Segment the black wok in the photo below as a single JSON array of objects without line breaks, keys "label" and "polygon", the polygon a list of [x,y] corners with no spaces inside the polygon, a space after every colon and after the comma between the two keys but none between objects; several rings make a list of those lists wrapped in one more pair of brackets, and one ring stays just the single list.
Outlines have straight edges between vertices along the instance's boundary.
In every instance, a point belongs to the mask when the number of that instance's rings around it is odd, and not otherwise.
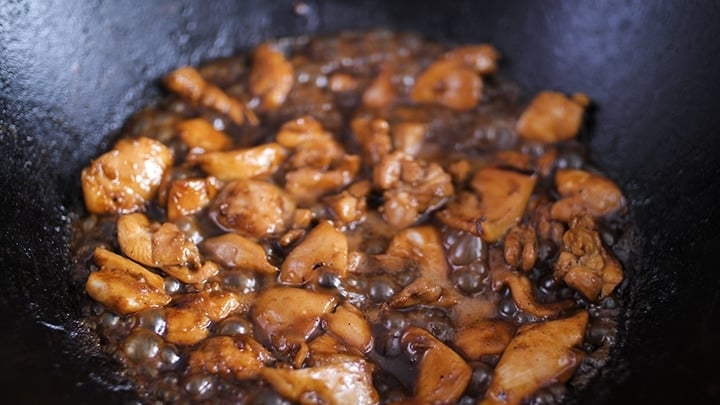
[{"label": "black wok", "polygon": [[133,398],[115,364],[99,351],[95,338],[78,322],[83,285],[70,276],[68,216],[80,208],[78,172],[94,156],[111,146],[114,132],[132,112],[158,94],[157,78],[176,66],[222,56],[258,43],[263,38],[378,26],[418,30],[431,37],[466,42],[492,42],[506,55],[502,67],[505,75],[520,82],[528,92],[550,89],[587,92],[597,104],[588,141],[594,162],[619,183],[630,200],[637,229],[624,288],[624,305],[618,342],[607,367],[573,400],[586,403],[697,401],[720,401],[720,326],[720,270],[714,256],[720,251],[720,97],[720,6],[719,2],[629,1],[536,2],[428,1],[307,1],[305,10],[294,1],[223,1],[165,0],[149,2],[55,1],[34,2],[19,0],[0,4],[0,298],[0,398],[5,402],[124,402]]}]

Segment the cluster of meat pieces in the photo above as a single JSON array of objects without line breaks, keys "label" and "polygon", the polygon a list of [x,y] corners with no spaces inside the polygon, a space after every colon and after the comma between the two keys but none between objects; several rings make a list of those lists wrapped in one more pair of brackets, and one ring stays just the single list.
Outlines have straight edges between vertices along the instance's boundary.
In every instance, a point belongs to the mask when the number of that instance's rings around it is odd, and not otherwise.
[{"label": "cluster of meat pieces", "polygon": [[[569,379],[583,358],[579,349],[588,323],[587,311],[568,312],[569,302],[541,303],[535,297],[527,273],[536,266],[540,241],[547,240],[561,247],[553,274],[592,303],[610,295],[624,277],[620,264],[602,243],[596,222],[624,207],[622,193],[611,181],[589,170],[555,168],[558,143],[573,138],[580,129],[587,98],[544,91],[529,104],[516,123],[520,141],[544,145],[540,156],[500,150],[490,159],[436,159],[425,151],[428,122],[393,119],[384,111],[402,102],[435,107],[468,112],[481,104],[485,77],[496,74],[499,53],[489,45],[459,47],[442,54],[419,71],[409,92],[400,88],[392,64],[384,63],[369,82],[347,73],[335,72],[327,83],[327,92],[360,91],[360,104],[348,124],[355,153],[311,114],[288,119],[268,141],[250,147],[236,148],[232,137],[203,118],[191,117],[177,124],[175,137],[186,146],[187,156],[178,156],[165,144],[149,135],[122,139],[81,173],[86,209],[94,215],[117,215],[117,237],[120,253],[98,247],[86,286],[87,294],[113,312],[129,315],[149,308],[163,308],[167,326],[163,339],[173,344],[190,347],[187,369],[235,378],[264,380],[285,398],[302,403],[379,403],[380,397],[372,383],[375,366],[369,355],[375,345],[370,323],[376,320],[360,306],[319,286],[329,277],[341,284],[352,274],[363,274],[371,266],[392,274],[411,268],[418,273],[416,278],[381,305],[380,311],[432,306],[448,309],[458,321],[452,342],[442,341],[427,330],[412,325],[404,330],[400,340],[417,368],[412,401],[423,403],[453,403],[463,395],[473,372],[468,362],[489,355],[501,355],[483,403],[517,404],[545,385]],[[181,68],[165,77],[166,88],[190,104],[224,115],[236,126],[263,126],[263,116],[280,108],[290,99],[297,79],[295,63],[273,42],[255,48],[246,84],[251,99],[239,100],[189,66]],[[537,322],[519,326],[495,318],[479,298],[460,293],[449,280],[450,268],[436,223],[476,236],[491,245],[490,262],[493,289],[508,288],[519,309],[536,317]],[[365,252],[347,235],[354,229],[379,218],[390,240],[383,252]],[[208,281],[226,272],[243,272],[274,280],[260,291],[232,292]],[[212,326],[232,315],[250,319],[255,333],[232,337],[211,334]],[[200,216],[207,216],[221,233],[208,237],[179,225],[181,221],[197,224]],[[558,200],[535,194],[539,181],[553,181]],[[182,293],[166,292],[164,277],[176,279],[190,287]],[[280,263],[270,260],[267,244],[275,243],[288,251]],[[145,211],[152,202],[164,210],[163,220],[152,220]],[[172,177],[172,168],[179,163],[195,176]],[[380,199],[375,211],[371,199]]]}]

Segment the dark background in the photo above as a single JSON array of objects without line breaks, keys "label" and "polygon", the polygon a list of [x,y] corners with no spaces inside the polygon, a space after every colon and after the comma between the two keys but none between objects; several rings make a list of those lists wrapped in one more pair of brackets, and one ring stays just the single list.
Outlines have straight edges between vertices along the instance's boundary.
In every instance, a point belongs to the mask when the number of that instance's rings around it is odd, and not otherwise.
[{"label": "dark background", "polygon": [[502,73],[520,82],[529,94],[544,89],[586,92],[597,104],[588,141],[594,161],[612,178],[617,179],[630,200],[638,227],[632,262],[628,264],[621,338],[610,364],[585,394],[574,399],[582,403],[720,401],[720,327],[720,271],[716,257],[720,250],[720,96],[720,2],[716,1],[381,1],[307,1],[309,12],[302,16],[295,11],[296,1],[155,1],[151,2],[55,0],[51,1],[0,1],[0,300],[0,396],[5,403],[67,403],[124,402],[131,397],[123,387],[123,379],[97,349],[92,336],[76,321],[82,289],[69,278],[68,216],[78,208],[79,170],[112,143],[112,134],[131,113],[158,94],[157,78],[180,64],[197,63],[249,47],[268,37],[382,26],[417,30],[434,38],[465,42],[492,42],[503,52]]}]

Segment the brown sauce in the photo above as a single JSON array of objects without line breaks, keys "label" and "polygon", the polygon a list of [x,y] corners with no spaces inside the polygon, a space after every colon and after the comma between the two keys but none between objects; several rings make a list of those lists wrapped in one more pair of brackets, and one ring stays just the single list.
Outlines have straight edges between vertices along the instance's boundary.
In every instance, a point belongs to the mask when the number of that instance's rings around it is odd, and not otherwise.
[{"label": "brown sauce", "polygon": [[[270,41],[248,53],[173,72],[165,79],[168,95],[133,115],[113,150],[95,161],[82,173],[87,211],[76,223],[74,250],[80,282],[88,284],[87,318],[100,336],[106,351],[122,364],[144,402],[211,403],[348,403],[444,402],[463,403],[558,403],[589,380],[605,362],[615,339],[622,268],[612,249],[626,236],[626,206],[618,188],[593,168],[577,138],[587,98],[546,92],[527,103],[516,85],[498,75],[499,55],[489,46],[462,47],[429,41],[416,34],[380,30]],[[537,376],[538,383],[512,385],[512,377],[522,366]],[[565,363],[561,371],[537,363]],[[344,375],[355,382],[342,385]]]}]

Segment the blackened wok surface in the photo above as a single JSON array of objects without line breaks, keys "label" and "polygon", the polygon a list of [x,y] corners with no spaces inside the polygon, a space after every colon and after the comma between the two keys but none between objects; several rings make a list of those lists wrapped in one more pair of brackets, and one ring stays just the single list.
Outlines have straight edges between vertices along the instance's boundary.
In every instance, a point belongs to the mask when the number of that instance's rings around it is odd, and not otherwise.
[{"label": "blackened wok surface", "polygon": [[113,142],[111,134],[135,110],[158,93],[157,78],[177,65],[202,61],[254,45],[263,38],[379,26],[417,30],[432,37],[467,42],[493,42],[507,56],[503,63],[504,74],[520,82],[529,93],[547,88],[586,92],[598,104],[589,141],[596,163],[621,184],[632,204],[638,229],[625,292],[626,299],[620,341],[609,365],[584,393],[573,399],[585,403],[693,400],[716,401],[720,400],[720,327],[720,270],[715,256],[720,252],[720,214],[717,202],[720,197],[720,6],[716,1],[684,3],[674,2],[614,1],[551,2],[307,1],[310,12],[302,16],[293,12],[294,1],[157,1],[144,3],[65,1],[32,2],[19,0],[0,4],[0,295],[0,396],[3,402],[122,402],[132,397],[112,363],[100,354],[93,338],[77,323],[81,290],[68,276],[68,214],[80,207],[78,175],[81,168]]}]

